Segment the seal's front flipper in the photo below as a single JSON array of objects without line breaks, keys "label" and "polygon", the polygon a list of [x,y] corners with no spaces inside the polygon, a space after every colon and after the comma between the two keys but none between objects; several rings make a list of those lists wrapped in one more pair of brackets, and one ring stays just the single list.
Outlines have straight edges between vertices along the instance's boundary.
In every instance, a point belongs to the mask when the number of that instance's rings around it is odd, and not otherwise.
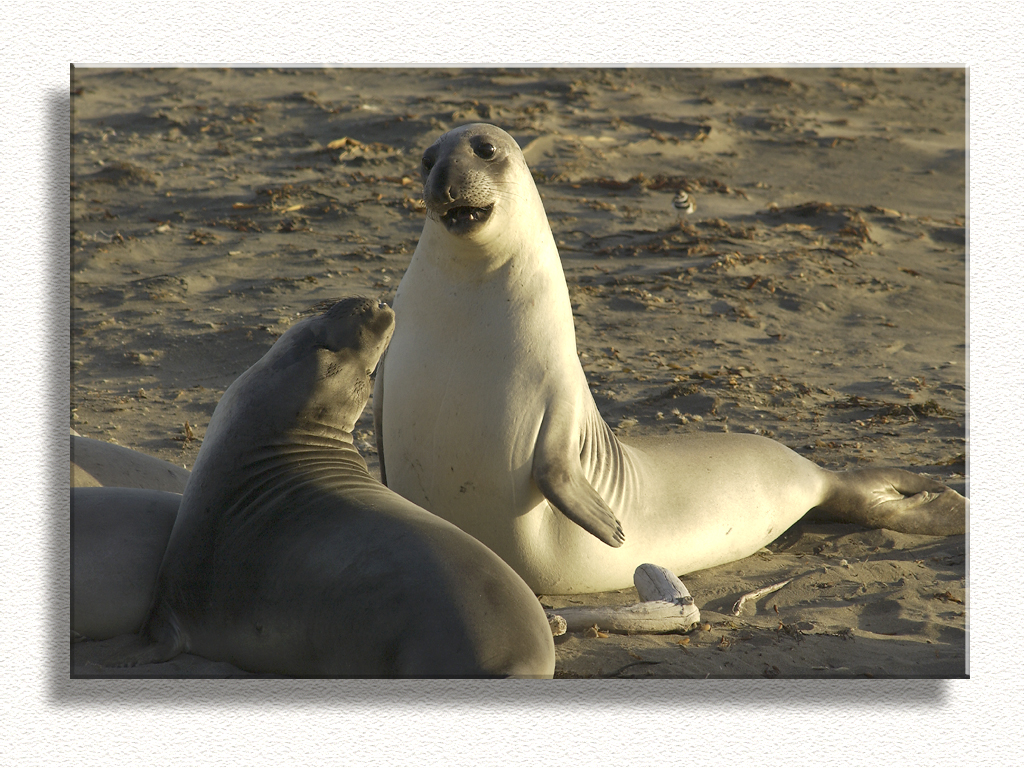
[{"label": "seal's front flipper", "polygon": [[80,668],[87,676],[93,673],[103,675],[111,673],[118,675],[115,671],[168,661],[180,653],[181,649],[161,643],[154,643],[138,634],[127,634],[105,640],[78,643],[75,648],[76,667]]},{"label": "seal's front flipper", "polygon": [[188,650],[186,641],[174,611],[161,598],[156,598],[154,606],[138,634],[128,636],[130,641],[104,655],[100,662],[102,666],[117,668],[133,667],[165,662]]},{"label": "seal's front flipper", "polygon": [[605,543],[613,547],[621,546],[625,539],[621,525],[609,507],[584,477],[578,463],[575,468],[560,463],[556,465],[548,464],[540,466],[535,457],[533,472],[534,479],[541,491],[550,503],[568,518]]},{"label": "seal's front flipper", "polygon": [[624,543],[625,537],[621,524],[611,509],[586,478],[580,465],[578,439],[574,444],[569,427],[575,420],[553,417],[549,412],[544,419],[535,449],[532,471],[533,479],[543,494],[552,505],[568,518],[609,546],[618,547]]}]

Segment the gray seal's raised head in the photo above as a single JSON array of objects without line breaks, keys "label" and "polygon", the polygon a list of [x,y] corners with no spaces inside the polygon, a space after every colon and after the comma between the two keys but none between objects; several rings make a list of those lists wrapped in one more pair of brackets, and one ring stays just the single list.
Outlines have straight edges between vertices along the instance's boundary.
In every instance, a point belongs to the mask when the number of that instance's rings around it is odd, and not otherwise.
[{"label": "gray seal's raised head", "polygon": [[[370,377],[394,330],[394,314],[389,306],[375,300],[357,297],[339,300],[323,313],[296,323],[275,344],[267,354],[234,382],[223,397],[218,410],[231,410],[234,424],[247,424],[263,438],[299,431],[305,434],[351,432],[370,395]],[[209,442],[226,418],[214,415],[205,442]],[[238,420],[237,415],[248,412],[250,419]]]}]

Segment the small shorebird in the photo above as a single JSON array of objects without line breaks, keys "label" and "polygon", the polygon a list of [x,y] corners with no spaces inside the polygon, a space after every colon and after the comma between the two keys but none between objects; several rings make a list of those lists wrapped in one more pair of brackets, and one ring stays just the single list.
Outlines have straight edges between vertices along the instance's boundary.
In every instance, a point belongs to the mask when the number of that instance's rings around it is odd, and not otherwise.
[{"label": "small shorebird", "polygon": [[673,206],[683,214],[692,214],[696,209],[695,200],[687,194],[688,193],[680,189],[673,200]]}]

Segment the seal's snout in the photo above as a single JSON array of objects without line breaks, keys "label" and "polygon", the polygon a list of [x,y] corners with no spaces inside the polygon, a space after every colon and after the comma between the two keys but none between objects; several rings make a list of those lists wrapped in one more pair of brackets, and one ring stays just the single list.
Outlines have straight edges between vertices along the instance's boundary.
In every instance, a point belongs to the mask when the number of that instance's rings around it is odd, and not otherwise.
[{"label": "seal's snout", "polygon": [[381,301],[362,297],[353,297],[336,302],[322,315],[312,320],[309,327],[315,338],[318,346],[337,352],[346,349],[359,349],[372,347],[376,355],[382,352],[394,329],[395,317],[393,310],[385,303]]},{"label": "seal's snout", "polygon": [[385,302],[365,299],[365,305],[361,307],[358,313],[358,319],[363,328],[367,329],[370,333],[378,337],[389,337],[394,327],[395,315],[393,310]]},{"label": "seal's snout", "polygon": [[468,234],[489,220],[494,209],[493,192],[485,177],[477,170],[461,167],[453,158],[434,168],[425,181],[424,200],[429,212],[451,233],[459,235]]},{"label": "seal's snout", "polygon": [[369,323],[371,328],[377,333],[382,336],[389,334],[393,329],[395,321],[395,313],[386,303],[379,302]]},{"label": "seal's snout", "polygon": [[491,219],[498,196],[497,191],[505,181],[510,150],[505,146],[512,139],[492,125],[469,125],[452,131],[442,137],[424,153],[421,169],[424,183],[424,200],[430,217],[440,223],[449,233],[462,236],[475,232]]}]

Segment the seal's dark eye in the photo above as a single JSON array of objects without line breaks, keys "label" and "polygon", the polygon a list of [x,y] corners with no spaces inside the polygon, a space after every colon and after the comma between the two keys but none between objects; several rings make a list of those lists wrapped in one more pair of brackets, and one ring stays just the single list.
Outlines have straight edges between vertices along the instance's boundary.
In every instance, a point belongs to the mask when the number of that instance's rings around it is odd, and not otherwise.
[{"label": "seal's dark eye", "polygon": [[434,164],[434,160],[432,157],[424,156],[422,160],[422,165],[424,172],[429,172]]},{"label": "seal's dark eye", "polygon": [[496,150],[494,145],[488,142],[482,142],[476,145],[474,149],[475,154],[482,159],[489,159],[493,157]]}]

